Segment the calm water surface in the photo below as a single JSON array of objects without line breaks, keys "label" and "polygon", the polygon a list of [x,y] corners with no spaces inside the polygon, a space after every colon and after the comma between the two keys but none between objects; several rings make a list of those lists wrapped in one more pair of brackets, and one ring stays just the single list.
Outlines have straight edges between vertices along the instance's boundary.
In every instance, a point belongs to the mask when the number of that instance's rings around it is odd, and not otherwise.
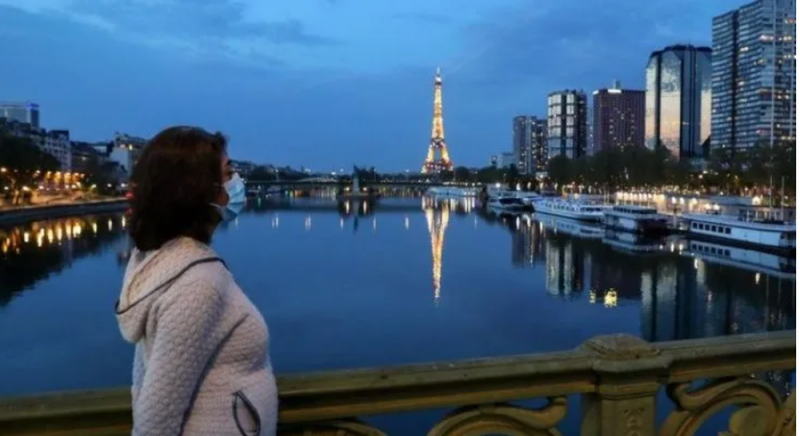
[{"label": "calm water surface", "polygon": [[[388,199],[373,203],[338,203],[332,200],[254,200],[236,222],[218,230],[213,245],[225,259],[243,289],[263,312],[270,326],[272,359],[278,373],[396,364],[560,350],[575,347],[593,335],[624,332],[652,340],[671,340],[795,328],[795,260],[693,241],[678,240],[638,241],[571,222],[529,215],[502,216],[476,208],[474,201],[403,199]],[[113,311],[130,245],[123,214],[42,221],[0,230],[0,395],[130,384],[131,346],[121,339]]]}]

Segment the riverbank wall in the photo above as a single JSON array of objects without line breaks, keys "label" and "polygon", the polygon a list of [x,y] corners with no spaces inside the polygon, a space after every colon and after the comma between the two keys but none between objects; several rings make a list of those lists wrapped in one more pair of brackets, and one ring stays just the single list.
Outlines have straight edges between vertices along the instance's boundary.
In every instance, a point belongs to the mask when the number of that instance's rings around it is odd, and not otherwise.
[{"label": "riverbank wall", "polygon": [[128,207],[128,200],[124,198],[109,199],[74,203],[40,206],[27,206],[10,209],[0,209],[0,225],[9,225],[18,224],[31,221],[89,214],[125,211]]}]

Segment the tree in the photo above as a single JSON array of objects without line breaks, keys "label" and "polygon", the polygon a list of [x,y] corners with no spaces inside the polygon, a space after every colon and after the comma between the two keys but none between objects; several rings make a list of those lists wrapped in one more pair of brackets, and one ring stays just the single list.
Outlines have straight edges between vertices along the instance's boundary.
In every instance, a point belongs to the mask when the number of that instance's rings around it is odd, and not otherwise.
[{"label": "tree", "polygon": [[629,178],[628,169],[631,165],[624,162],[624,158],[621,152],[615,148],[598,151],[592,158],[588,166],[590,173],[587,178],[587,182],[597,186],[606,191],[611,190],[615,190],[626,185]]},{"label": "tree", "polygon": [[722,189],[727,192],[733,192],[738,191],[741,182],[747,168],[748,152],[731,147],[719,148],[712,151],[709,160],[707,182]]},{"label": "tree", "polygon": [[772,145],[767,142],[758,143],[754,147],[738,153],[745,153],[746,157],[742,158],[745,162],[742,169],[742,182],[745,186],[764,191],[771,186],[774,190],[780,189],[782,184],[790,196],[794,194],[796,181],[796,164],[795,143],[787,141],[779,141]]},{"label": "tree", "polygon": [[123,171],[113,162],[101,162],[97,156],[91,156],[86,164],[85,172],[86,176],[85,183],[90,187],[94,186],[95,192],[102,195],[111,195],[116,194],[118,179],[115,175],[115,170]]},{"label": "tree", "polygon": [[264,181],[268,181],[275,180],[277,176],[277,172],[274,168],[266,166],[261,165],[254,168],[251,172],[249,176],[250,180]]},{"label": "tree", "polygon": [[454,172],[455,182],[468,182],[473,181],[473,177],[472,173],[468,167],[460,166],[455,168]]},{"label": "tree", "polygon": [[497,168],[493,166],[489,166],[480,169],[477,173],[477,178],[478,182],[485,184],[491,184],[501,182],[503,178],[503,173]]},{"label": "tree", "polygon": [[548,162],[547,169],[548,176],[551,182],[560,186],[570,183],[572,179],[572,171],[570,159],[562,155],[551,158]]},{"label": "tree", "polygon": [[24,192],[33,190],[40,180],[43,180],[47,172],[51,172],[60,170],[60,164],[58,160],[35,146],[29,138],[15,137],[0,131],[0,180],[3,186],[8,187],[14,204],[18,203]]}]

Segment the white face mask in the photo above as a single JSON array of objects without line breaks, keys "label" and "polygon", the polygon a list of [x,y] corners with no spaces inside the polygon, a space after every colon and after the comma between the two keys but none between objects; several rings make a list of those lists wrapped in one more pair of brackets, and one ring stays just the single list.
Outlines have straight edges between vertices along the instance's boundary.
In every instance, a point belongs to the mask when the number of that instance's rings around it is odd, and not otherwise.
[{"label": "white face mask", "polygon": [[245,198],[246,190],[243,179],[239,175],[238,173],[234,173],[230,180],[226,182],[224,186],[229,199],[227,205],[223,206],[213,203],[211,205],[216,208],[224,223],[233,221],[243,208],[245,204]]}]

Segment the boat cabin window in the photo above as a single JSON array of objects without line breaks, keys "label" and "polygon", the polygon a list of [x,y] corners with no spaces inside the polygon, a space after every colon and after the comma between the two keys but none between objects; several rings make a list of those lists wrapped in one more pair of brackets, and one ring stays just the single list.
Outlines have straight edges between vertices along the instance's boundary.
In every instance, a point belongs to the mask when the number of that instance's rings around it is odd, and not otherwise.
[{"label": "boat cabin window", "polygon": [[731,229],[730,227],[726,227],[725,230],[725,234],[731,234]]}]

